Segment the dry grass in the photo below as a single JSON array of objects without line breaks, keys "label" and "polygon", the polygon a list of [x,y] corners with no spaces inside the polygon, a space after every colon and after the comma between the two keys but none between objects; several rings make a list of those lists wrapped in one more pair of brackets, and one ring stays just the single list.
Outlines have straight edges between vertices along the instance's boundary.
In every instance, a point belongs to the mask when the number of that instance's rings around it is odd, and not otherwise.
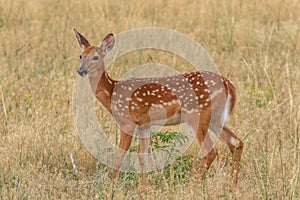
[{"label": "dry grass", "polygon": [[[0,193],[1,199],[91,199],[95,198],[112,199],[134,199],[139,198],[138,182],[134,175],[126,174],[116,190],[112,190],[111,171],[89,155],[81,143],[72,120],[72,90],[79,62],[78,58],[79,50],[71,29],[75,27],[86,35],[92,43],[98,43],[107,32],[117,33],[131,28],[156,26],[174,29],[188,35],[203,45],[213,58],[223,75],[231,79],[237,87],[239,100],[231,120],[231,125],[245,143],[239,186],[236,196],[239,199],[300,199],[300,146],[299,141],[300,133],[300,65],[300,12],[300,1],[280,1],[274,0],[252,1],[182,1],[176,0],[168,2],[158,1],[153,2],[147,1],[61,1],[55,0],[7,1],[1,0],[0,9],[0,35],[1,39],[0,52],[0,96]],[[213,165],[209,176],[202,187],[197,187],[192,181],[184,184],[176,184],[165,178],[158,172],[148,175],[149,185],[145,199],[229,199],[233,197],[228,190],[230,183],[229,151],[224,144],[219,143],[219,156]],[[122,62],[118,62],[109,69],[113,77],[118,78],[133,66],[140,63],[131,55]],[[74,172],[69,156],[71,151],[79,172]],[[225,168],[220,170],[225,161]],[[190,178],[197,178],[196,174]]]}]

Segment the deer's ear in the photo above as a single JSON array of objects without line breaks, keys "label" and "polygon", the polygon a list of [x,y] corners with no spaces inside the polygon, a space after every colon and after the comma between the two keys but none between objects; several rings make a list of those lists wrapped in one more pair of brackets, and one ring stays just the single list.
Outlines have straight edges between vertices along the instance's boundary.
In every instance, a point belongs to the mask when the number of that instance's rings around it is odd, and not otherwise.
[{"label": "deer's ear", "polygon": [[104,55],[105,55],[113,48],[115,40],[113,34],[111,33],[109,33],[103,40],[100,46],[100,48],[102,48]]},{"label": "deer's ear", "polygon": [[82,35],[78,32],[77,32],[75,28],[73,28],[74,33],[76,37],[78,43],[80,47],[83,51],[89,47],[90,46],[91,46],[87,39]]}]

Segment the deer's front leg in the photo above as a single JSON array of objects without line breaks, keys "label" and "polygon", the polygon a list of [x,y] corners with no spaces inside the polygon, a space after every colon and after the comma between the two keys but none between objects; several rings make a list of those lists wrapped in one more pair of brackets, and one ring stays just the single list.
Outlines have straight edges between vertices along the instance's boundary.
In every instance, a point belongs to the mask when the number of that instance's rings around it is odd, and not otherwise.
[{"label": "deer's front leg", "polygon": [[145,126],[147,127],[139,127],[137,128],[137,132],[139,139],[139,145],[138,154],[139,162],[141,167],[141,171],[142,175],[141,182],[142,188],[145,184],[146,180],[146,173],[148,158],[148,151],[150,136],[150,126]]},{"label": "deer's front leg", "polygon": [[120,172],[121,167],[124,160],[124,158],[127,153],[131,143],[132,139],[132,134],[128,134],[125,132],[121,130],[120,137],[119,147],[117,151],[116,160],[116,170],[114,178],[114,182],[117,183],[119,178]]}]

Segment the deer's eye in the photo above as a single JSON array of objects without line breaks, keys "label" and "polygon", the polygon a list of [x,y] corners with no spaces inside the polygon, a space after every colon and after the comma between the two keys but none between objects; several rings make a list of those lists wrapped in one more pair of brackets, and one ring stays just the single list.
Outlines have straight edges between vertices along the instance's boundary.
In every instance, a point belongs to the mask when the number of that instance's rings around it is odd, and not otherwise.
[{"label": "deer's eye", "polygon": [[79,55],[80,61],[82,59],[82,55]]},{"label": "deer's eye", "polygon": [[91,59],[96,60],[100,59],[99,58],[99,56],[95,56]]}]

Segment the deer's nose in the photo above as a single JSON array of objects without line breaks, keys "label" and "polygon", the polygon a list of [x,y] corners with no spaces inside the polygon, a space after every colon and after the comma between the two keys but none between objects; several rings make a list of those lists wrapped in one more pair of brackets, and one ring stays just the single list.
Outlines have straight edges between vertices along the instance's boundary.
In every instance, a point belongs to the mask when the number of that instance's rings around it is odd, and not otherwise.
[{"label": "deer's nose", "polygon": [[78,74],[83,77],[87,74],[87,70],[84,69],[80,67],[77,71]]}]

